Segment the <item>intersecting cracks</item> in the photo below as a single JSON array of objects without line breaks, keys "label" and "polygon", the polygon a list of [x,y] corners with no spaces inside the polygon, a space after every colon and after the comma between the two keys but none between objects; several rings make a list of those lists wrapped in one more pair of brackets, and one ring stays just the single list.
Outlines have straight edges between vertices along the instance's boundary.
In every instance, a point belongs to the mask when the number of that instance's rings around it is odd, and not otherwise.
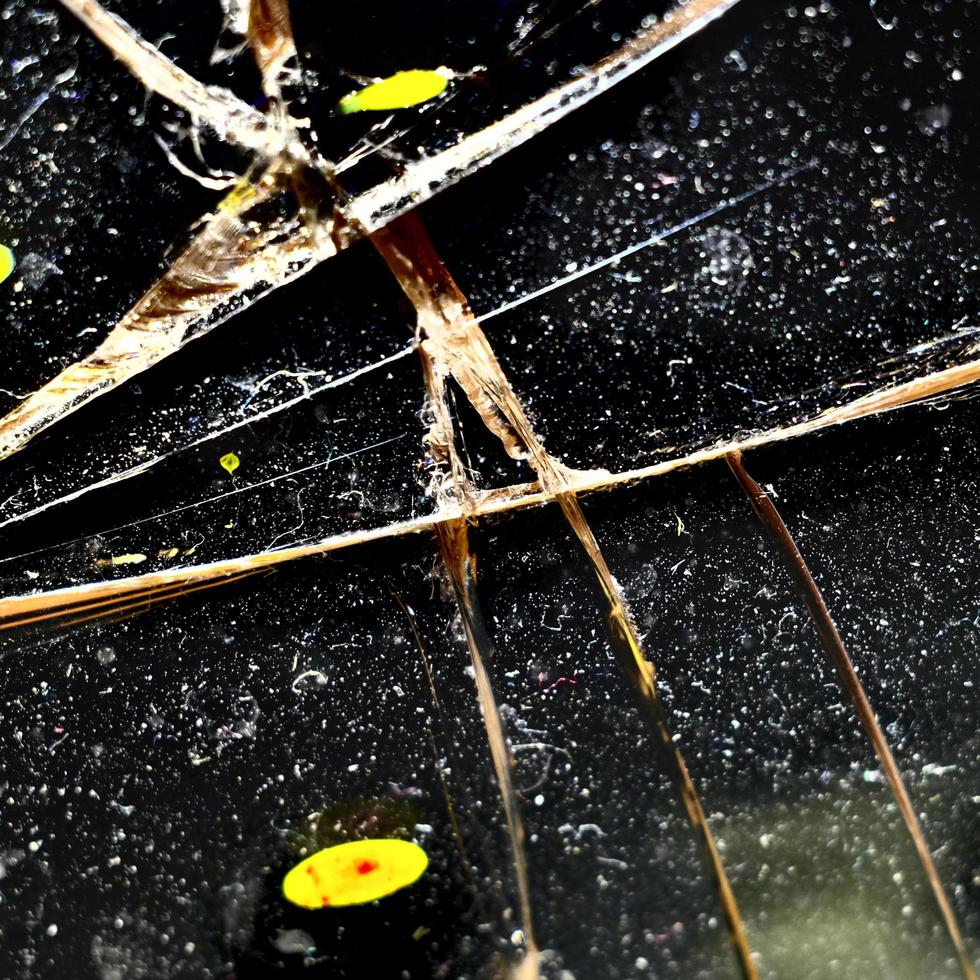
[{"label": "intersecting cracks", "polygon": [[[401,174],[375,187],[322,218],[318,202],[329,195],[333,169],[300,136],[301,121],[291,118],[281,96],[291,80],[295,46],[282,30],[288,18],[283,0],[266,0],[249,6],[248,36],[263,74],[263,88],[271,101],[266,113],[258,112],[225,89],[199,83],[94,0],[62,0],[146,87],[187,111],[196,124],[256,155],[246,184],[232,191],[217,214],[207,217],[204,228],[158,282],[117,325],[94,353],[69,367],[0,420],[0,459],[19,450],[34,436],[93,399],[138,374],[217,325],[257,297],[266,294],[332,256],[364,234],[372,232],[524,142],[663,54],[725,12],[738,0],[691,0],[627,42],[611,55],[518,110],[440,152],[405,166]],[[264,208],[289,191],[297,196],[301,220],[285,220]]]},{"label": "intersecting cracks", "polygon": [[[10,455],[38,433],[91,400],[153,365],[248,303],[252,297],[299,274],[314,258],[337,251],[330,237],[332,216],[322,222],[310,220],[310,174],[319,164],[299,138],[296,121],[287,121],[279,99],[286,62],[296,51],[269,41],[261,23],[256,28],[256,44],[267,92],[274,99],[267,114],[260,113],[223,88],[202,85],[142,39],[130,27],[92,0],[64,0],[64,4],[148,87],[188,111],[195,125],[209,128],[221,138],[255,154],[245,184],[228,196],[163,276],[121,320],[94,352],[67,368],[0,420],[0,455]],[[300,218],[283,216],[277,202],[288,191],[298,200]]]},{"label": "intersecting cracks", "polygon": [[452,377],[509,457],[528,461],[543,488],[553,494],[594,573],[611,644],[653,736],[653,746],[665,772],[672,778],[693,829],[701,843],[742,975],[749,980],[758,976],[740,914],[696,788],[669,730],[666,714],[656,689],[654,669],[644,651],[638,630],[571,486],[579,475],[548,454],[465,298],[440,258],[416,212],[395,220],[371,239],[415,308],[431,415],[428,441],[446,476],[435,487],[438,505],[459,504],[468,518],[437,523],[437,538],[461,613],[511,837],[520,892],[529,975],[537,976],[537,951],[534,944],[521,819],[512,783],[513,756],[485,666],[490,646],[478,600],[475,557],[469,535],[473,491],[456,448],[446,397],[447,378]]},{"label": "intersecting cracks", "polygon": [[[799,423],[759,432],[739,439],[725,440],[645,467],[609,473],[601,471],[576,472],[569,488],[578,494],[611,490],[717,460],[727,455],[810,435],[843,423],[896,410],[956,393],[980,382],[980,360],[974,360],[929,375],[879,389]],[[328,536],[310,544],[253,553],[193,566],[148,573],[107,583],[86,584],[44,593],[0,598],[0,624],[28,609],[60,597],[84,600],[92,588],[124,591],[140,585],[215,580],[251,567],[266,567],[377,541],[431,530],[437,523],[465,516],[459,503],[446,502],[434,513],[391,523],[381,527]],[[477,491],[464,512],[470,518],[486,518],[556,502],[557,493],[543,489],[538,481]],[[0,524],[28,518],[55,504],[75,498],[91,488],[86,488]],[[396,357],[408,356],[412,351],[410,347]],[[95,486],[114,482],[112,477]]]},{"label": "intersecting cracks", "polygon": [[[566,474],[578,492],[608,489],[720,457],[736,449],[742,450],[815,432],[823,428],[916,403],[950,399],[950,392],[964,392],[960,397],[969,397],[968,387],[980,378],[980,360],[976,360],[977,344],[963,346],[963,338],[974,330],[961,331],[962,322],[954,325],[955,332],[909,350],[907,355],[925,355],[924,362],[916,365],[916,375],[906,380],[911,367],[905,359],[889,373],[897,378],[882,384],[890,375],[883,368],[861,386],[879,383],[873,391],[794,424],[759,431],[740,439],[691,450],[682,446],[674,448],[663,462],[613,473],[597,470]],[[256,381],[231,382],[250,392],[240,408],[243,419],[181,446],[0,521],[0,527],[36,516],[41,512],[107,486],[137,476],[176,454],[233,432],[243,424],[259,421],[333,388],[341,386],[412,354],[416,343],[404,349],[333,380],[326,371],[280,369]],[[562,288],[617,261],[781,183],[800,172],[795,169],[625,249],[477,317],[477,324]],[[533,505],[552,499],[554,495],[537,484],[506,487],[470,503],[477,513],[497,512],[503,509]],[[299,395],[246,415],[246,410],[260,391],[275,377],[295,378],[302,390]],[[961,364],[944,368],[933,362],[935,352],[958,344]],[[310,387],[306,379],[316,376],[329,377],[324,384]],[[8,392],[21,401],[33,397],[29,394]],[[326,549],[333,546],[329,539],[322,542]],[[840,384],[842,391],[854,385]],[[440,479],[437,468],[432,479]],[[16,410],[7,419],[17,417]]]},{"label": "intersecting cracks", "polygon": [[[382,529],[378,537],[431,526],[435,531],[461,612],[514,849],[530,973],[537,974],[520,816],[511,776],[512,756],[484,662],[489,643],[477,600],[475,559],[467,530],[478,515],[546,500],[558,502],[595,575],[613,647],[651,728],[661,761],[673,777],[692,824],[702,839],[744,976],[756,975],[736,907],[696,791],[670,735],[656,689],[655,674],[615,580],[578,503],[577,493],[655,475],[655,466],[625,474],[572,471],[547,453],[471,311],[439,260],[411,209],[420,201],[534,135],[724,10],[730,3],[695,0],[679,13],[673,29],[659,25],[580,77],[439,154],[408,167],[401,175],[320,218],[318,201],[306,194],[308,174],[319,174],[330,187],[332,176],[306,147],[283,104],[282,89],[294,80],[287,65],[296,56],[290,33],[284,29],[285,3],[263,0],[250,6],[248,32],[271,104],[268,114],[257,113],[226,91],[199,85],[92,0],[63,0],[149,87],[180,105],[223,138],[256,152],[258,158],[244,193],[208,221],[198,238],[90,357],[69,369],[0,422],[3,455],[14,452],[38,431],[164,357],[216,322],[208,318],[224,305],[233,312],[255,292],[269,291],[361,236],[375,232],[374,241],[415,306],[419,320],[419,350],[427,393],[427,447],[433,460],[435,517]],[[459,455],[446,393],[452,378],[510,457],[527,461],[537,474],[537,484],[479,495]],[[759,443],[902,405],[977,378],[978,362],[881,390],[810,421],[759,437]],[[205,581],[272,563],[271,553],[180,574]],[[291,190],[299,200],[301,219],[262,221],[258,210]],[[284,549],[291,559],[322,545]],[[714,446],[700,458],[722,455],[732,448]],[[112,583],[85,596],[111,595]],[[169,580],[145,576],[142,588]],[[349,544],[369,539],[362,531],[347,538]],[[0,602],[0,617],[10,610]]]},{"label": "intersecting cracks", "polygon": [[[950,392],[963,392],[980,381],[980,360],[974,360],[918,378],[884,387],[804,421],[731,440],[720,440],[709,446],[636,469],[613,472],[595,471],[576,472],[568,487],[577,495],[612,490],[724,458],[731,453],[750,450],[809,435],[840,424],[951,396]],[[309,544],[253,553],[193,566],[148,573],[108,583],[85,584],[45,593],[0,598],[0,623],[18,615],[23,609],[59,596],[84,598],[91,588],[127,590],[142,583],[188,582],[220,579],[249,567],[266,567],[381,540],[428,531],[441,521],[464,517],[464,509],[460,504],[446,501],[435,512],[375,528],[332,535]],[[468,518],[486,518],[556,502],[557,494],[536,481],[475,492],[465,511]],[[72,500],[90,490],[115,482],[115,476],[2,522],[0,526],[34,516],[54,505]],[[156,461],[123,473],[119,478],[135,475]],[[394,357],[406,357],[414,350],[410,347]],[[270,411],[288,408],[289,402]],[[217,438],[220,432],[203,438]],[[248,424],[253,418],[237,424]]]}]

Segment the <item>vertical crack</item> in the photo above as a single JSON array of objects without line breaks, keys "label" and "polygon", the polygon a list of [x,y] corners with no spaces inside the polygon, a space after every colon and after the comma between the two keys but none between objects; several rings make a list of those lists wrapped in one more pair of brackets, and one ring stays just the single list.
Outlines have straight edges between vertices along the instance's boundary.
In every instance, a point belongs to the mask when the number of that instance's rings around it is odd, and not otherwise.
[{"label": "vertical crack", "polygon": [[[407,620],[425,672],[428,688],[434,703],[439,729],[438,740],[430,720],[426,723],[436,774],[439,781],[453,837],[464,873],[471,886],[475,906],[484,923],[491,920],[484,900],[484,893],[467,850],[447,775],[445,760],[449,760],[449,772],[456,773],[463,772],[463,766],[454,753],[449,718],[438,693],[435,676],[412,610],[399,593],[389,586],[388,590]],[[487,865],[491,863],[484,854]]]},{"label": "vertical crack", "polygon": [[[475,558],[470,549],[466,519],[437,523],[436,531],[443,562],[448,572],[464,628],[478,696],[509,835],[519,897],[521,930],[525,955],[514,974],[515,980],[538,980],[540,954],[534,936],[524,827],[512,778],[513,759],[498,706],[485,665],[485,652],[489,652],[490,644],[475,590]],[[427,351],[420,350],[427,400],[428,430],[425,437],[433,462],[434,482],[430,490],[440,502],[458,497],[464,508],[472,505],[475,495],[467,472],[456,448],[451,414],[447,401],[447,381],[450,374],[444,361],[431,357]],[[282,99],[282,84],[287,78],[286,66],[296,55],[287,0],[250,0],[248,39],[263,80],[263,89],[275,103],[285,129],[293,126]],[[412,280],[399,263],[399,253],[383,232],[371,240],[408,293]],[[440,715],[443,709],[436,691],[432,672],[413,619],[400,598],[395,596],[410,623],[423,660],[430,688]],[[465,868],[470,868],[445,779],[436,760],[449,814]],[[347,196],[331,174],[325,174],[342,204]],[[420,329],[423,321],[422,306],[418,306]],[[402,219],[408,226],[411,234],[411,219]],[[353,222],[362,234],[366,230]]]},{"label": "vertical crack", "polygon": [[647,659],[636,627],[612,574],[574,493],[559,494],[557,500],[568,522],[583,548],[596,577],[603,599],[605,620],[613,649],[621,669],[633,687],[641,715],[652,733],[655,750],[662,766],[669,775],[680,797],[689,821],[699,839],[704,861],[711,875],[719,903],[725,918],[731,943],[743,977],[747,980],[756,980],[758,973],[739,908],[699,794],[671,732],[666,712],[656,689],[654,664]]},{"label": "vertical crack", "polygon": [[443,560],[448,571],[464,627],[479,700],[512,848],[512,855],[519,894],[521,927],[525,956],[514,975],[515,980],[537,980],[540,974],[540,954],[535,940],[525,844],[525,831],[519,803],[513,782],[513,758],[503,722],[486,667],[486,654],[490,649],[490,642],[476,592],[476,559],[470,548],[467,524],[465,520],[442,522],[437,525],[437,535]]},{"label": "vertical crack", "polygon": [[[453,477],[449,491],[452,503],[472,504],[474,493],[457,452],[445,399],[445,380],[450,376],[458,383],[490,432],[496,436],[511,458],[528,460],[544,488],[553,493],[595,573],[603,596],[605,620],[616,656],[636,695],[642,715],[652,732],[659,759],[677,788],[689,820],[699,838],[743,977],[752,980],[758,976],[737,903],[698,793],[671,734],[665,712],[656,691],[654,669],[644,654],[636,627],[571,486],[577,474],[546,452],[466,299],[441,260],[418,215],[414,212],[401,216],[371,238],[417,312],[419,338],[433,419],[427,440],[443,452]],[[492,697],[488,681],[480,682],[478,612],[465,520],[438,524],[440,544],[463,615],[481,697]],[[494,754],[502,789],[510,771],[496,756],[507,748],[504,740]],[[466,622],[475,609],[477,620]]]},{"label": "vertical crack", "polygon": [[[525,841],[525,829],[512,776],[514,760],[485,662],[491,648],[476,589],[476,558],[470,547],[467,517],[436,523],[435,528],[440,550],[464,628],[478,698],[508,830],[520,907],[521,932],[525,954],[514,974],[515,980],[536,980],[540,975],[540,954],[535,937]],[[429,421],[424,438],[432,463],[432,476],[428,490],[440,509],[445,503],[461,507],[465,515],[475,510],[476,492],[457,447],[446,387],[453,370],[438,349],[421,343],[418,348],[427,395],[424,415]],[[411,261],[416,254],[435,260],[430,269],[442,268],[418,218],[407,214],[370,238],[417,311],[419,333],[439,332],[446,301],[452,304],[453,296],[433,286],[433,279]],[[484,419],[488,425],[498,424],[492,409]],[[514,452],[521,452],[518,436],[514,434]]]},{"label": "vertical crack", "polygon": [[874,750],[890,787],[929,883],[964,976],[968,980],[976,980],[976,974],[970,958],[954,911],[945,891],[906,786],[894,756],[852,663],[821,592],[783,519],[769,496],[746,471],[740,451],[726,455],[726,461],[734,477],[745,493],[757,517],[782,552],[792,579],[803,599],[821,642],[837,672],[841,685],[850,698],[863,728]]}]

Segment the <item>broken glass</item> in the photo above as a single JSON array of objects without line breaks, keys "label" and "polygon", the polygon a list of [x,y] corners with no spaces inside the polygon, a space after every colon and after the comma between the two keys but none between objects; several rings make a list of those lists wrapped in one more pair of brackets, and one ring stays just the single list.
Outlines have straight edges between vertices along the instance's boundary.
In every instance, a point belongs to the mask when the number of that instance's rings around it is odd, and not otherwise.
[{"label": "broken glass", "polygon": [[[17,261],[2,289],[9,352],[0,371],[4,547],[0,555],[5,815],[0,838],[4,976],[238,976],[970,976],[980,921],[975,879],[976,596],[972,483],[977,275],[973,11],[967,6],[760,7],[730,0],[693,0],[673,10],[632,1],[351,6],[231,0],[210,5],[7,1],[0,45],[0,237]],[[367,907],[309,911],[283,901],[282,875],[312,849],[371,836],[411,838],[428,852],[431,868],[415,886]],[[444,96],[386,114],[337,112],[346,93],[401,70],[442,68],[452,75]]]}]

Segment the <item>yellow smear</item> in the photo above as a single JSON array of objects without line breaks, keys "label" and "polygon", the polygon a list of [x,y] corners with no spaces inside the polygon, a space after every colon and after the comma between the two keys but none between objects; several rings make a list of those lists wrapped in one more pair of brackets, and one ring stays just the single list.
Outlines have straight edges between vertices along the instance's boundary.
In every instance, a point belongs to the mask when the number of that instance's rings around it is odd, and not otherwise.
[{"label": "yellow smear", "polygon": [[219,462],[222,467],[230,474],[233,474],[240,464],[240,460],[236,453],[230,452],[220,457]]},{"label": "yellow smear", "polygon": [[139,564],[147,560],[147,555],[140,553],[131,553],[129,554],[117,555],[107,559],[98,559],[95,564],[101,567],[106,567],[133,564]]},{"label": "yellow smear", "polygon": [[303,860],[286,874],[283,881],[283,895],[290,903],[309,909],[365,904],[390,895],[412,884],[419,879],[428,866],[428,857],[423,849],[414,843],[397,839],[371,839],[349,842],[324,849]]},{"label": "yellow smear", "polygon": [[7,246],[0,244],[0,282],[2,282],[10,276],[15,267],[15,259],[12,251]]},{"label": "yellow smear", "polygon": [[402,71],[349,94],[340,100],[338,107],[342,115],[364,111],[388,111],[411,107],[435,98],[444,92],[453,73],[444,67],[433,70],[412,70]]},{"label": "yellow smear", "polygon": [[243,177],[218,204],[218,210],[228,213],[236,213],[247,203],[257,195],[257,189],[250,183],[248,179]]}]

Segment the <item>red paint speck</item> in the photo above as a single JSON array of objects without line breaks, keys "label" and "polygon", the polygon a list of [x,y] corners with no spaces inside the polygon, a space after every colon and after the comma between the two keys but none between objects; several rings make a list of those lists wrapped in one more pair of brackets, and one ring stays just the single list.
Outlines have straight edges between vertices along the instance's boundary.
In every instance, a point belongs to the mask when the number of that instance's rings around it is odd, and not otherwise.
[{"label": "red paint speck", "polygon": [[[564,676],[560,676],[553,683],[543,688],[543,693],[549,693],[563,683],[573,686],[577,686],[578,682],[575,676],[568,677]],[[544,684],[547,679],[546,674],[540,673],[538,679],[540,684]]]},{"label": "red paint speck", "polygon": [[365,860],[356,865],[357,874],[364,875],[368,874],[380,867],[377,863],[369,860]]}]

